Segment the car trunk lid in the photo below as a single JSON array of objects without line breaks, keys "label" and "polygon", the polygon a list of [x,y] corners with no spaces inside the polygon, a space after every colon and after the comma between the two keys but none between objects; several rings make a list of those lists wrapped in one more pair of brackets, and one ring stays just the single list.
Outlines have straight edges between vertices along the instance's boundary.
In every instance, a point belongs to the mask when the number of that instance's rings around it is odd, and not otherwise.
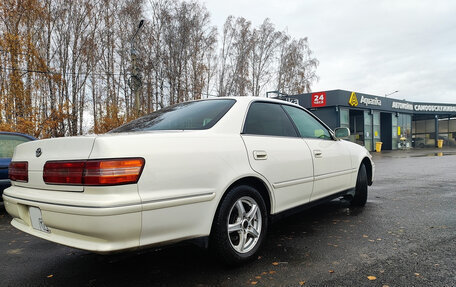
[{"label": "car trunk lid", "polygon": [[55,185],[46,184],[43,180],[43,167],[47,161],[64,160],[85,160],[89,158],[96,136],[85,136],[81,137],[75,137],[57,138],[34,141],[28,142],[17,146],[12,160],[20,162],[23,161],[28,162],[28,182],[13,182],[14,185],[32,188],[68,191],[83,191],[83,186]]}]

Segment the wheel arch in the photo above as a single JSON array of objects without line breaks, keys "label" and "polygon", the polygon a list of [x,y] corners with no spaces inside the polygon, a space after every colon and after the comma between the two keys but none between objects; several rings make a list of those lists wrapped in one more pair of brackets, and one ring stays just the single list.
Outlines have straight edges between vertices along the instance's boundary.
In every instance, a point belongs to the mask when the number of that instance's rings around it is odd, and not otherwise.
[{"label": "wheel arch", "polygon": [[367,157],[366,157],[361,161],[360,168],[363,163],[366,168],[367,175],[368,179],[368,185],[371,186],[373,182],[373,168],[371,160]]},{"label": "wheel arch", "polygon": [[264,201],[267,209],[267,214],[271,216],[273,205],[272,195],[270,189],[265,181],[255,176],[250,175],[246,176],[237,179],[233,182],[224,190],[223,194],[218,202],[214,214],[213,212],[212,224],[210,233],[212,233],[213,227],[214,222],[216,218],[220,208],[220,206],[231,189],[236,186],[241,185],[248,185],[253,187],[258,190]]},{"label": "wheel arch", "polygon": [[270,190],[265,182],[261,179],[257,177],[253,176],[247,176],[236,180],[227,188],[226,189],[218,204],[217,209],[217,211],[219,207],[223,200],[231,189],[235,186],[242,185],[247,185],[255,188],[259,192],[263,199],[266,205],[268,214],[271,214],[272,208],[272,199]]}]

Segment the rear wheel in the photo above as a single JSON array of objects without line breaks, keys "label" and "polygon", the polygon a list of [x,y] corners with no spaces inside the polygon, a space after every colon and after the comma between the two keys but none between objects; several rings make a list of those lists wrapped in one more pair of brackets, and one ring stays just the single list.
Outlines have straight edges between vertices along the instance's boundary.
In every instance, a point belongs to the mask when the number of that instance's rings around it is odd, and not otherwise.
[{"label": "rear wheel", "polygon": [[358,174],[357,179],[355,190],[355,192],[352,200],[351,201],[351,205],[354,206],[363,206],[365,205],[367,201],[368,191],[368,184],[367,173],[366,168],[364,164],[361,164]]},{"label": "rear wheel", "polygon": [[267,212],[265,203],[261,195],[255,188],[245,185],[240,185],[231,189],[223,200],[215,217],[210,240],[210,246],[219,258],[227,264],[230,265],[238,264],[254,258],[262,243],[266,233],[268,224]]}]

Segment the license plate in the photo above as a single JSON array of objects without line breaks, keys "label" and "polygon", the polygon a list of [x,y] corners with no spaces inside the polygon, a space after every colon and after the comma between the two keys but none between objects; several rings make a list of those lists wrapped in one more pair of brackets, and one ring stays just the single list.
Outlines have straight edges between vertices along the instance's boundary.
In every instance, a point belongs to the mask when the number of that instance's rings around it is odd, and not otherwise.
[{"label": "license plate", "polygon": [[49,228],[45,225],[42,218],[42,214],[40,209],[36,207],[29,207],[29,210],[32,227],[37,230],[48,233],[50,233],[50,232]]}]

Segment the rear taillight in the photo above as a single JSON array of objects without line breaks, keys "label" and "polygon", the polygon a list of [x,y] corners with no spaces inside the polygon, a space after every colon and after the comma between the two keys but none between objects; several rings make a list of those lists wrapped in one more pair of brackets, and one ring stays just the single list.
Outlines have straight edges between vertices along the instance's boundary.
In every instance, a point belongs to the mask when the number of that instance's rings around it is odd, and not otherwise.
[{"label": "rear taillight", "polygon": [[43,174],[43,179],[45,183],[54,184],[71,184],[78,185],[83,184],[82,180],[82,176],[84,171],[85,161],[53,161],[45,163]]},{"label": "rear taillight", "polygon": [[44,167],[43,178],[44,182],[48,184],[84,185],[114,185],[136,183],[139,179],[145,162],[143,158],[130,158],[126,159],[117,159],[74,161],[47,161]]},{"label": "rear taillight", "polygon": [[28,162],[12,162],[9,164],[8,173],[9,179],[13,181],[26,182],[28,182]]},{"label": "rear taillight", "polygon": [[111,185],[132,183],[136,183],[139,179],[144,163],[144,159],[140,158],[134,159],[105,160],[99,160],[87,161],[86,164],[83,177],[83,181],[85,185]]}]

